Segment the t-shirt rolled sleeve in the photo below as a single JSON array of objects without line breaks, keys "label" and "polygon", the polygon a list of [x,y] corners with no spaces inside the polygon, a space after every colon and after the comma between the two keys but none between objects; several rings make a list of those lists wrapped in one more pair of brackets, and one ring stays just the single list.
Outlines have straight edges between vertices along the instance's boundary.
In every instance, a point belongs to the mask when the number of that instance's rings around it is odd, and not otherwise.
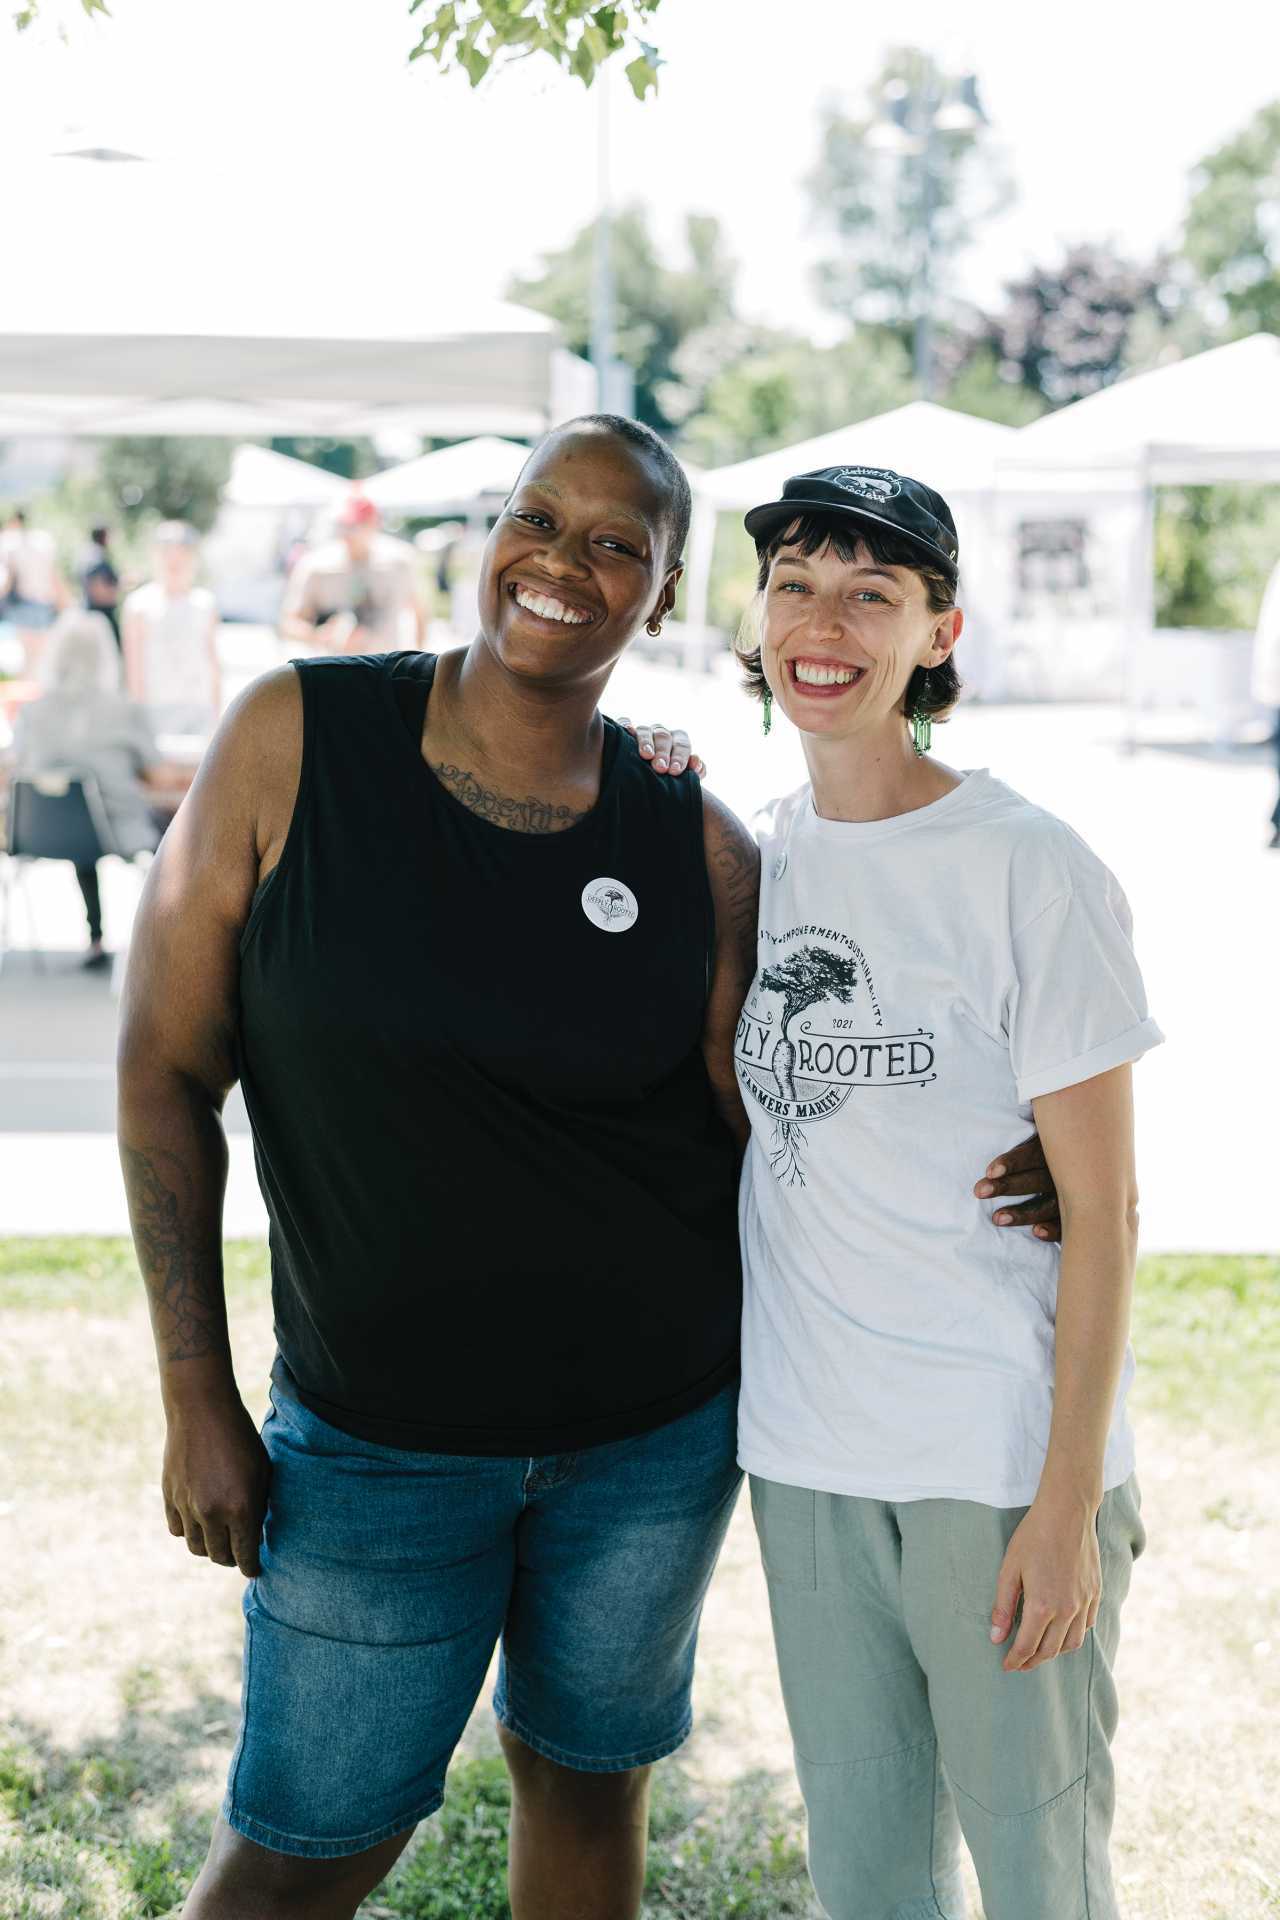
[{"label": "t-shirt rolled sleeve", "polygon": [[1056,899],[1013,938],[1015,982],[1009,1005],[1010,1050],[1018,1097],[1023,1103],[1082,1082],[1139,1058],[1165,1038],[1148,1011],[1144,985],[1132,945],[1132,921],[1127,901],[1117,882],[1103,870],[1096,882],[1076,886]]}]

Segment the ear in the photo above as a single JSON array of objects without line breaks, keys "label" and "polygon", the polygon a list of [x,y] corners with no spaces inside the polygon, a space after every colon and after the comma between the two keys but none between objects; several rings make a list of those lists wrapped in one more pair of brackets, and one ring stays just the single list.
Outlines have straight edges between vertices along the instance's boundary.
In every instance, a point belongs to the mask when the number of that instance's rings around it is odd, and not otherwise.
[{"label": "ear", "polygon": [[658,599],[649,617],[658,620],[665,619],[674,609],[678,584],[684,572],[684,564],[679,564],[670,570],[666,576]]},{"label": "ear", "polygon": [[932,669],[942,664],[951,654],[960,637],[964,624],[964,615],[961,609],[954,608],[941,618],[933,636],[933,644],[920,665]]}]

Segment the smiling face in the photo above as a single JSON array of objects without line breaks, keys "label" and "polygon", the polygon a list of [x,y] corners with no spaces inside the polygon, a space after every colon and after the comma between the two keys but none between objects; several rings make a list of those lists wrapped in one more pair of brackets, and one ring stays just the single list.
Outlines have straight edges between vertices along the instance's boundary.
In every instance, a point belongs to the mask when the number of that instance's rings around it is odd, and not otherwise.
[{"label": "smiling face", "polygon": [[591,428],[555,434],[533,453],[485,546],[478,591],[482,640],[505,668],[524,679],[565,685],[607,672],[644,621],[670,612],[681,568],[667,565],[669,510],[660,473],[645,452],[606,430]]},{"label": "smiling face", "polygon": [[802,732],[838,739],[901,727],[906,689],[916,667],[935,667],[951,652],[964,619],[957,608],[938,613],[931,608],[926,583],[914,569],[880,562],[860,540],[845,559],[831,542],[805,556],[800,543],[784,542],[772,560],[763,589],[761,666],[769,686],[784,712]]}]

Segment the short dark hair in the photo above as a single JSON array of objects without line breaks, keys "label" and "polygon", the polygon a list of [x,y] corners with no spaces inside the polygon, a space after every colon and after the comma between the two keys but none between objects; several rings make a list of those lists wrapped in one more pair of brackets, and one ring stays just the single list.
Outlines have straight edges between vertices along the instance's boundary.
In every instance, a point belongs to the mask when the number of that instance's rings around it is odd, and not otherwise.
[{"label": "short dark hair", "polygon": [[558,435],[581,429],[593,429],[611,434],[643,452],[660,472],[665,496],[663,517],[668,539],[667,568],[679,564],[688,536],[692,512],[692,497],[688,479],[682,466],[665,441],[649,426],[630,417],[605,413],[594,413],[575,417],[554,427],[535,444],[534,452]]},{"label": "short dark hair", "polygon": [[[758,565],[757,590],[763,593],[773,561],[783,547],[795,549],[806,559],[829,545],[843,562],[853,562],[861,546],[879,566],[901,568],[916,573],[923,581],[930,613],[941,614],[957,606],[955,585],[940,568],[929,565],[910,541],[868,523],[853,523],[841,516],[806,511],[790,523],[776,527],[757,546]],[[959,700],[963,685],[951,654],[938,667],[914,669],[904,693],[903,710],[908,715],[919,713],[941,721],[947,719]],[[739,643],[735,648],[744,671],[744,685],[752,697],[762,700],[769,691],[762,667],[759,645],[746,652]]]}]

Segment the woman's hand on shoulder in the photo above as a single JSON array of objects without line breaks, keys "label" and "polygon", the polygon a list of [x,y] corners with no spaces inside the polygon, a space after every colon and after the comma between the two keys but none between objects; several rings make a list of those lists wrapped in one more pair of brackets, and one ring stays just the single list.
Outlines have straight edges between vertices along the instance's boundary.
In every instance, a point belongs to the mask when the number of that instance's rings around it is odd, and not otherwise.
[{"label": "woman's hand on shoulder", "polygon": [[701,757],[692,751],[688,733],[681,729],[669,729],[661,723],[635,723],[625,716],[618,716],[616,723],[628,731],[636,739],[640,755],[649,762],[652,771],[658,774],[680,774],[688,770],[702,778],[706,777],[707,768]]}]

